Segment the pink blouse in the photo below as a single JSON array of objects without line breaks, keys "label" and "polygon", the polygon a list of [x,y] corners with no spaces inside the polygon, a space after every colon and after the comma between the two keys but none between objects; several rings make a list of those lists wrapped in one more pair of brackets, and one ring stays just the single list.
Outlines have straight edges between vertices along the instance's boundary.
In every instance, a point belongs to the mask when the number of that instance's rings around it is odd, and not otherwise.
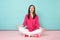
[{"label": "pink blouse", "polygon": [[25,14],[24,23],[23,21],[23,26],[28,26],[26,27],[30,32],[35,30],[40,27],[39,20],[38,22],[38,18],[37,14],[34,20],[31,15],[29,20],[28,17],[28,13],[26,16]]}]

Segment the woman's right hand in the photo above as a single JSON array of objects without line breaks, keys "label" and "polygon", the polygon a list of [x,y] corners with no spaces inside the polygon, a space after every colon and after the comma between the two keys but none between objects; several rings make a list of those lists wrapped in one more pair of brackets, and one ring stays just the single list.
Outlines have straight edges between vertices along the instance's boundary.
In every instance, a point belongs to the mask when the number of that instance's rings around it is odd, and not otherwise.
[{"label": "woman's right hand", "polygon": [[16,25],[16,28],[19,28],[21,26]]}]

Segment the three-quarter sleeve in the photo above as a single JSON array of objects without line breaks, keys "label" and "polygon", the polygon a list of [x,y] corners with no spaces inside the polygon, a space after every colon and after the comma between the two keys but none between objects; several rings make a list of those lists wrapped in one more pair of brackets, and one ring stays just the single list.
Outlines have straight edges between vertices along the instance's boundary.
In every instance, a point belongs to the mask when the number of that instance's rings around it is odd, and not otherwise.
[{"label": "three-quarter sleeve", "polygon": [[26,14],[23,22],[23,26],[26,26],[27,24],[27,16]]},{"label": "three-quarter sleeve", "polygon": [[36,17],[36,27],[39,28],[40,26],[39,20],[37,15]]}]

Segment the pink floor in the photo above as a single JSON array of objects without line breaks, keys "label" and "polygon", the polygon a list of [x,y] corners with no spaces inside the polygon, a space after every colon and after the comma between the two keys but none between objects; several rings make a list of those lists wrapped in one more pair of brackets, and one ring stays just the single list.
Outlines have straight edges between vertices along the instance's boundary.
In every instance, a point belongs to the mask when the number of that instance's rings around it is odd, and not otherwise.
[{"label": "pink floor", "polygon": [[42,37],[37,38],[35,37],[24,37],[20,35],[18,31],[0,31],[0,40],[60,40],[60,31],[48,31],[44,34],[40,36]]}]

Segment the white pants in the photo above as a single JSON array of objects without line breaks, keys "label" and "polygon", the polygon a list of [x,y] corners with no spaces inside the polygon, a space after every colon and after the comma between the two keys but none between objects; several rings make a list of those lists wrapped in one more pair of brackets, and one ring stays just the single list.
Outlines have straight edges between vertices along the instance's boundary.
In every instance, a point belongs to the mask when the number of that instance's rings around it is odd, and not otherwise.
[{"label": "white pants", "polygon": [[33,34],[41,34],[43,29],[40,27],[40,28],[35,30],[31,32],[28,31],[28,29],[26,29],[23,27],[19,27],[19,32],[21,32],[21,33],[29,35],[29,36]]}]

